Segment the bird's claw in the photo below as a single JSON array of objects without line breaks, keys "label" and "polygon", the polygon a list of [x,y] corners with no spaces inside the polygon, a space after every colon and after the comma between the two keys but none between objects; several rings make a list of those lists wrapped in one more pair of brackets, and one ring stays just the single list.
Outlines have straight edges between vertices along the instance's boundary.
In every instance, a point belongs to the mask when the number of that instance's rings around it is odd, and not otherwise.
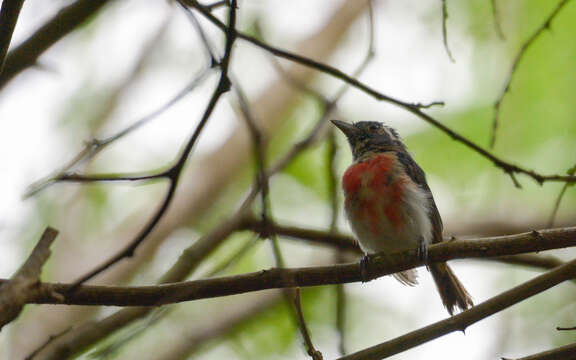
[{"label": "bird's claw", "polygon": [[427,245],[424,241],[421,241],[417,249],[417,256],[419,260],[425,263],[426,263],[427,259],[428,252]]},{"label": "bird's claw", "polygon": [[368,255],[364,255],[360,261],[361,279],[362,283],[370,281],[369,276],[369,269],[371,261],[370,257]]}]

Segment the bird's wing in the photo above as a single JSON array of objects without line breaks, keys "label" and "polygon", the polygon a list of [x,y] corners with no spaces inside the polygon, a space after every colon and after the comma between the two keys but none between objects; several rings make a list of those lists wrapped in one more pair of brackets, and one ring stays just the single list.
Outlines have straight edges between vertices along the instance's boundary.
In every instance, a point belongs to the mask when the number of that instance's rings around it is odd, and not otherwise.
[{"label": "bird's wing", "polygon": [[442,220],[432,194],[426,180],[425,172],[420,167],[407,152],[397,152],[397,158],[404,168],[407,175],[417,184],[428,193],[429,205],[429,215],[431,223],[432,223],[433,231],[432,243],[438,243],[443,241],[442,235],[443,227]]}]

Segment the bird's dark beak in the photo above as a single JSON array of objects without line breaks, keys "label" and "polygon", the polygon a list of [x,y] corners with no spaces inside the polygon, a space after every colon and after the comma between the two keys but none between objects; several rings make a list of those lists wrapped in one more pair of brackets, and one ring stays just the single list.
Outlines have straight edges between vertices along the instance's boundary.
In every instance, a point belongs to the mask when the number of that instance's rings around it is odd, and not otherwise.
[{"label": "bird's dark beak", "polygon": [[349,138],[353,137],[358,133],[359,129],[353,125],[349,123],[343,121],[337,120],[329,120],[340,130]]}]

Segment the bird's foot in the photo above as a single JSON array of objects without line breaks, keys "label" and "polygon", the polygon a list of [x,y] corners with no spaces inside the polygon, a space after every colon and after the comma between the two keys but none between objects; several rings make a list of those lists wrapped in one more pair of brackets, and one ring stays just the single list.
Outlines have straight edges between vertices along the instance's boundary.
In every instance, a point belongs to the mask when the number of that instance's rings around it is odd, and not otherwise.
[{"label": "bird's foot", "polygon": [[423,241],[421,241],[417,249],[417,256],[419,260],[425,263],[426,263],[428,254],[427,244]]},{"label": "bird's foot", "polygon": [[371,259],[368,254],[364,255],[360,261],[361,279],[362,283],[367,282],[371,280],[369,277],[370,272],[369,269],[371,265]]}]

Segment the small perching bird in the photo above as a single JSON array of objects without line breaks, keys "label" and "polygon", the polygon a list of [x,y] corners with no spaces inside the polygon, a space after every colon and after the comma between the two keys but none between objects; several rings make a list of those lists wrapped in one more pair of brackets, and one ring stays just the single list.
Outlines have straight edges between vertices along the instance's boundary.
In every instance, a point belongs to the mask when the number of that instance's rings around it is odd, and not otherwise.
[{"label": "small perching bird", "polygon": [[[365,254],[383,253],[388,254],[409,249],[417,249],[422,258],[426,256],[426,248],[428,244],[442,242],[442,221],[431,192],[427,184],[424,172],[412,158],[395,130],[380,123],[364,121],[352,124],[332,119],[333,124],[345,134],[351,147],[354,162],[343,175],[342,184],[345,195],[345,209],[347,217],[361,247]],[[455,309],[465,310],[473,305],[471,297],[446,263],[435,263],[428,266],[440,294],[443,304],[452,316]],[[412,286],[417,284],[415,269],[393,274],[401,283]]]}]

